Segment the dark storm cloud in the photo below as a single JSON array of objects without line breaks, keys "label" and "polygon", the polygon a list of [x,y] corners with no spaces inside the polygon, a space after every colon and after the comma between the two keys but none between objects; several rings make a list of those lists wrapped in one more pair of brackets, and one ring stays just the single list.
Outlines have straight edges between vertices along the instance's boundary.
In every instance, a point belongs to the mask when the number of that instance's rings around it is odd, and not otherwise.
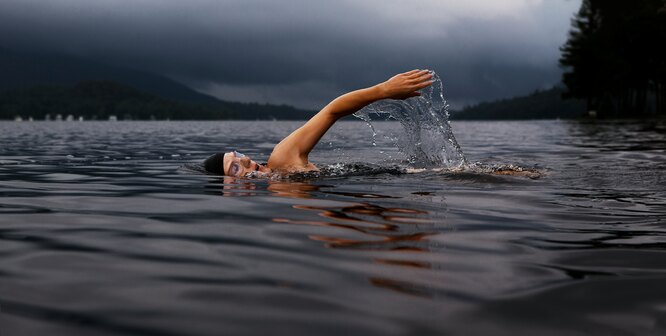
[{"label": "dark storm cloud", "polygon": [[424,1],[373,0],[369,1],[257,1],[241,0],[219,1],[99,0],[65,0],[54,2],[31,0],[3,0],[0,4],[0,45],[21,50],[63,53],[164,74],[225,99],[287,103],[314,108],[341,92],[377,82],[396,72],[417,68],[435,69],[445,80],[449,98],[456,104],[509,96],[552,85],[560,79],[557,66],[558,48],[565,40],[570,18],[580,1],[526,0],[508,0],[493,2],[469,0],[464,3],[452,0]]}]

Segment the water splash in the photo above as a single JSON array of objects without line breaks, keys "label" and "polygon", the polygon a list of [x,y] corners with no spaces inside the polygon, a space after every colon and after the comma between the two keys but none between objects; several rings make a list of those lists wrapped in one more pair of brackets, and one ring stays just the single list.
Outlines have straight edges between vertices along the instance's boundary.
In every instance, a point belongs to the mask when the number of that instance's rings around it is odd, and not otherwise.
[{"label": "water splash", "polygon": [[409,162],[413,167],[431,168],[436,167],[453,168],[464,167],[467,162],[463,153],[454,136],[449,120],[448,104],[443,95],[443,85],[441,80],[433,70],[432,72],[434,83],[421,91],[421,96],[403,100],[384,100],[371,104],[353,115],[367,122],[373,133],[373,145],[377,144],[375,138],[378,132],[372,122],[371,114],[378,115],[399,121],[403,129],[397,134],[388,134],[402,153],[406,155]]}]

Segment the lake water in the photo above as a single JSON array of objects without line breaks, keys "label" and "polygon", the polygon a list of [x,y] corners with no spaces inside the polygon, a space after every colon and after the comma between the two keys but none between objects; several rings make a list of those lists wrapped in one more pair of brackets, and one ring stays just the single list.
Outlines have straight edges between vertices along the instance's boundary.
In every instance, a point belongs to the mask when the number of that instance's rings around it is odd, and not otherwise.
[{"label": "lake water", "polygon": [[[286,180],[234,179],[203,175],[193,168],[211,153],[234,149],[265,162],[274,144],[300,124],[293,122],[23,122],[0,122],[0,335],[9,335],[499,335],[664,335],[666,324],[666,123],[583,123],[563,121],[534,122],[453,122],[454,132],[469,162],[537,168],[544,175],[537,179],[468,172],[401,173],[402,157],[388,140],[379,137],[373,147],[371,130],[363,122],[342,122],[335,126],[310,156],[320,167],[346,163],[340,176]],[[396,123],[378,122],[382,128],[397,127]]]}]

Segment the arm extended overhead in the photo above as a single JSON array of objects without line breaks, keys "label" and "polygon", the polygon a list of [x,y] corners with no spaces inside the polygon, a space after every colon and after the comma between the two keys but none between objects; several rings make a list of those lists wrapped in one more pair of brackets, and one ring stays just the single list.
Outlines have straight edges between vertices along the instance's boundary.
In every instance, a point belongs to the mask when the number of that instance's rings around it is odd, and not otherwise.
[{"label": "arm extended overhead", "polygon": [[371,87],[349,92],[335,99],[326,106],[301,127],[282,140],[274,149],[268,161],[268,166],[274,169],[305,169],[309,166],[308,155],[322,137],[335,122],[341,118],[354,113],[364,107],[376,101],[383,99],[405,99],[420,95],[419,90],[432,84],[432,74],[427,70],[414,70],[396,75],[386,81]]}]

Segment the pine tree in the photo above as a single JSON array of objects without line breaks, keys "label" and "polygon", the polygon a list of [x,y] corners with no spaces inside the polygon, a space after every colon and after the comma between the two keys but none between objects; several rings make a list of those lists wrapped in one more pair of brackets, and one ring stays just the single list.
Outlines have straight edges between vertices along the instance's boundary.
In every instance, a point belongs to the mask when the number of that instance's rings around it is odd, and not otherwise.
[{"label": "pine tree", "polygon": [[[561,48],[562,54],[560,64],[566,71],[563,76],[563,81],[568,90],[565,94],[565,98],[578,98],[586,100],[588,110],[594,110],[604,117],[641,117],[655,112],[664,114],[664,43],[666,35],[664,31],[666,15],[664,0],[584,0],[578,13],[572,21],[572,26],[567,43]],[[647,104],[654,100],[654,109]]]}]

